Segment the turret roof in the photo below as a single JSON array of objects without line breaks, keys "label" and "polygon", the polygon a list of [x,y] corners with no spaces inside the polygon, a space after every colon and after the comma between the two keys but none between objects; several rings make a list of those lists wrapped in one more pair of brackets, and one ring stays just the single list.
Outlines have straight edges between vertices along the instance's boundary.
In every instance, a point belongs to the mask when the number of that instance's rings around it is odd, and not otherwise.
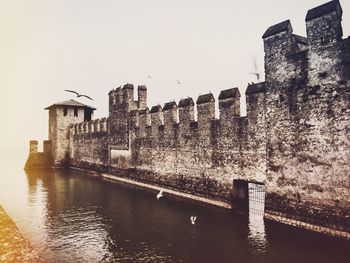
[{"label": "turret roof", "polygon": [[59,106],[66,106],[79,107],[88,108],[94,110],[96,110],[97,109],[93,107],[79,102],[72,99],[64,101],[55,103],[45,108],[45,110],[50,110],[52,108]]},{"label": "turret roof", "polygon": [[226,90],[222,90],[219,95],[219,100],[231,98],[239,97],[241,96],[238,88],[236,87],[234,88],[228,89]]},{"label": "turret roof", "polygon": [[342,14],[342,10],[339,0],[334,0],[332,1],[331,1],[316,7],[312,9],[308,10],[305,21],[306,20],[307,21],[320,17],[324,15],[335,11],[339,13],[340,15]]},{"label": "turret roof", "polygon": [[150,111],[150,113],[154,113],[157,112],[162,111],[162,109],[161,105],[156,105],[152,107]]},{"label": "turret roof", "polygon": [[183,107],[194,106],[194,102],[192,98],[188,97],[190,98],[181,99],[179,102],[179,105],[177,105],[181,108]]},{"label": "turret roof", "polygon": [[292,26],[291,25],[290,20],[286,20],[282,22],[269,27],[263,35],[262,37],[263,39],[268,37],[272,36],[281,32],[292,30]]},{"label": "turret roof", "polygon": [[177,107],[177,105],[175,101],[171,101],[173,102],[168,102],[164,104],[163,110],[165,110],[176,109]]},{"label": "turret roof", "polygon": [[249,84],[247,88],[245,93],[246,95],[251,94],[259,93],[261,92],[265,92],[265,82],[261,82],[259,83],[255,83]]},{"label": "turret roof", "polygon": [[211,102],[215,102],[215,99],[212,93],[208,93],[206,94],[200,95],[197,99],[196,103],[199,104],[201,104]]}]

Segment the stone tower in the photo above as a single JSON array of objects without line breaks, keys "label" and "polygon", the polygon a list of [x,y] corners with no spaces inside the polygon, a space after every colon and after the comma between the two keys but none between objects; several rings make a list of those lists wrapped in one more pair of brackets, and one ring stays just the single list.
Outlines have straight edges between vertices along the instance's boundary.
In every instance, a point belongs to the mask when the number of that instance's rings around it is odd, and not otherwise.
[{"label": "stone tower", "polygon": [[44,109],[49,110],[49,139],[52,144],[52,157],[54,166],[64,166],[66,161],[69,150],[69,131],[68,127],[73,124],[91,120],[93,116],[93,111],[96,109],[94,108],[71,99],[66,101],[56,103]]},{"label": "stone tower", "polygon": [[138,86],[138,100],[134,100],[134,86],[131,84],[126,84],[122,87],[119,87],[109,92],[109,120],[108,124],[109,146],[111,150],[129,150],[129,116],[130,112],[137,110],[146,110],[147,106],[147,90],[146,86]]}]

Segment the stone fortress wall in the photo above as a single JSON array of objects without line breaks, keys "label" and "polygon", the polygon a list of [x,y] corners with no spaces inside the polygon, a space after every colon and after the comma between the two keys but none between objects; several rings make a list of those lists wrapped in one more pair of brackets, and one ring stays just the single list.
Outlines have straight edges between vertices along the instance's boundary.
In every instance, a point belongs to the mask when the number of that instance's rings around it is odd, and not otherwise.
[{"label": "stone fortress wall", "polygon": [[[165,103],[164,107],[157,105],[149,109],[146,104],[138,106],[140,99],[135,102],[133,92],[133,85],[129,84],[110,92],[110,116],[106,120],[108,129],[98,132],[96,125],[100,120],[76,124],[71,127],[70,145],[70,152],[71,164],[80,167],[84,166],[102,170],[107,168],[134,170],[138,175],[138,179],[143,181],[152,182],[179,189],[183,191],[223,200],[229,202],[233,179],[242,179],[254,182],[264,183],[266,166],[266,148],[264,128],[264,113],[265,89],[264,84],[257,84],[249,86],[246,93],[247,103],[247,116],[240,117],[240,94],[237,88],[222,91],[219,97],[220,119],[215,119],[215,99],[212,94],[206,94],[199,96],[195,104],[192,98],[182,99],[178,105],[174,102]],[[146,97],[146,90],[145,86],[138,86],[138,94],[142,88]],[[195,121],[194,110],[197,106],[197,121]]]},{"label": "stone fortress wall", "polygon": [[[240,190],[235,188],[236,182],[252,182],[264,184],[266,191],[266,202],[265,217],[274,220],[336,235],[350,238],[350,64],[350,38],[343,39],[341,23],[342,11],[339,1],[332,1],[308,11],[306,18],[307,38],[295,35],[289,20],[269,27],[263,36],[265,53],[265,82],[248,85],[246,93],[247,116],[240,116],[240,93],[238,88],[223,90],[218,97],[220,118],[215,119],[215,99],[211,93],[198,96],[196,103],[190,98],[151,107],[147,108],[147,90],[145,86],[138,86],[138,98],[134,101],[134,87],[130,83],[109,92],[109,118],[75,124],[69,128],[69,166],[103,172],[208,198],[223,201],[235,207],[240,196]],[[197,112],[196,119],[193,112],[196,106]]]}]

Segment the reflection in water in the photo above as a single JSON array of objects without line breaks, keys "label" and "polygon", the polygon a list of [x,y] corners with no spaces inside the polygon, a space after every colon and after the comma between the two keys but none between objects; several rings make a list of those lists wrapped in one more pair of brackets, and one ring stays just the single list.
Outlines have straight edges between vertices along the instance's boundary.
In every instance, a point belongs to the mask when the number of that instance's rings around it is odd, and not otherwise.
[{"label": "reflection in water", "polygon": [[[340,240],[282,225],[264,222],[261,217],[237,215],[231,211],[173,198],[166,195],[157,202],[156,197],[157,192],[88,176],[82,172],[72,171],[39,171],[25,175],[20,169],[9,169],[9,173],[2,173],[3,181],[9,182],[7,186],[0,185],[0,201],[13,217],[21,230],[48,262],[197,262],[347,262],[349,241]],[[197,215],[196,225],[191,225],[190,215]],[[9,187],[16,190],[11,191],[5,190]]]},{"label": "reflection in water", "polygon": [[260,254],[266,252],[267,242],[265,232],[265,226],[263,217],[264,211],[265,194],[264,185],[249,183],[248,187],[249,199],[249,219],[248,228],[249,226],[248,240],[251,247],[251,252],[256,254]]}]

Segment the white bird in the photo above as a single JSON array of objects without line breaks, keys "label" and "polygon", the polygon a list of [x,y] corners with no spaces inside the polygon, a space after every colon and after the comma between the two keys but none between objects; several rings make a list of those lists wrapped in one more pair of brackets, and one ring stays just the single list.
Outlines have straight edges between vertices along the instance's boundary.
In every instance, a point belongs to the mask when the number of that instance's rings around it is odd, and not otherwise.
[{"label": "white bird", "polygon": [[258,83],[260,79],[260,74],[258,68],[256,60],[256,57],[254,57],[253,60],[254,67],[254,71],[253,72],[249,72],[249,74],[255,75],[257,79]]},{"label": "white bird", "polygon": [[163,190],[161,189],[159,193],[158,193],[156,197],[158,201],[162,196],[163,198]]},{"label": "white bird", "polygon": [[196,216],[192,216],[190,217],[191,223],[192,224],[194,225],[196,221],[197,217]]},{"label": "white bird", "polygon": [[[255,75],[259,83],[260,78],[260,74],[256,72],[249,72],[249,74]],[[252,82],[252,84],[253,84],[253,83]]]}]

